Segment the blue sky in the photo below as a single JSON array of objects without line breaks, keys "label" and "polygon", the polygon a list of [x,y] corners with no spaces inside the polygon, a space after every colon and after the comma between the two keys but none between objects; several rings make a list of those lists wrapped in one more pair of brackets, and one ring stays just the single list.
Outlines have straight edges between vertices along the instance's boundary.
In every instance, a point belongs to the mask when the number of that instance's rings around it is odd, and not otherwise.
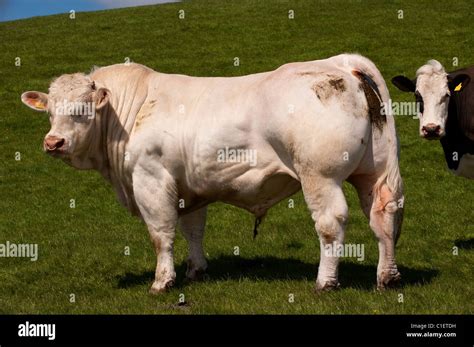
[{"label": "blue sky", "polygon": [[86,11],[90,11],[106,9],[124,7],[145,5],[169,2],[175,2],[172,0],[0,0],[0,21],[6,21],[37,16],[41,16],[62,13],[67,13],[71,10],[75,10],[77,12]]}]

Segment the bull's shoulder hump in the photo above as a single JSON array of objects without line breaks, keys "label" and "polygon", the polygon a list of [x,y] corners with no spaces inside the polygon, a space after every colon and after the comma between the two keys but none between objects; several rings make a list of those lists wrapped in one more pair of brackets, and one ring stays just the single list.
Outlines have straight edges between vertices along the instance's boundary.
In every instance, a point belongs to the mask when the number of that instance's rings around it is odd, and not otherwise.
[{"label": "bull's shoulder hump", "polygon": [[145,76],[149,75],[158,74],[155,70],[140,64],[134,63],[130,63],[128,64],[117,64],[101,67],[96,68],[90,73],[91,78],[95,79],[106,78],[112,76],[117,76],[138,75]]}]

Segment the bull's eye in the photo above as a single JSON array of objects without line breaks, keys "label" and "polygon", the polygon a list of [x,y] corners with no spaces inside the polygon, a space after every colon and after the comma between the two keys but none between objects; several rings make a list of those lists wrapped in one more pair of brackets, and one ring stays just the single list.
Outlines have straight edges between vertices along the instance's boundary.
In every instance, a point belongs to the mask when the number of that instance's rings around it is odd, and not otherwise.
[{"label": "bull's eye", "polygon": [[424,103],[423,98],[419,92],[417,91],[416,90],[415,95],[417,106],[418,108],[420,113],[423,114],[424,110]]},{"label": "bull's eye", "polygon": [[73,121],[79,123],[83,123],[87,121],[87,117],[83,115],[79,114],[73,114],[69,117],[71,117]]}]

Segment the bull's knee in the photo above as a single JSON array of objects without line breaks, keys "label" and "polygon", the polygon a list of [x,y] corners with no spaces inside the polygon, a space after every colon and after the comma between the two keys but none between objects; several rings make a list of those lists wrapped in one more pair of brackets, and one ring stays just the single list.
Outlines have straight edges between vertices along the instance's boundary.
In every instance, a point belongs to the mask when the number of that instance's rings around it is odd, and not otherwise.
[{"label": "bull's knee", "polygon": [[376,210],[394,214],[398,209],[398,202],[396,198],[387,185],[384,184],[380,189],[377,199],[376,204]]},{"label": "bull's knee", "polygon": [[315,227],[320,238],[323,244],[331,244],[334,242],[341,242],[342,240],[343,229],[347,222],[347,211],[344,211],[338,214],[325,214],[316,219]]}]

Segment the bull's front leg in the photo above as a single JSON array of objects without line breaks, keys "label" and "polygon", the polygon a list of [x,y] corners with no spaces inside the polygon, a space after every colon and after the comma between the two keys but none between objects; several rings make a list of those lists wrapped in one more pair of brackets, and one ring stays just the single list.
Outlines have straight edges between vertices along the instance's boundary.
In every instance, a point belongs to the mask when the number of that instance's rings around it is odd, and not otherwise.
[{"label": "bull's front leg", "polygon": [[174,269],[173,248],[176,227],[178,218],[177,205],[178,200],[175,181],[171,175],[164,169],[160,169],[156,171],[144,170],[139,167],[134,169],[133,180],[133,185],[135,200],[143,219],[147,225],[152,242],[154,246],[157,258],[157,262],[154,282],[150,289],[150,293],[155,294],[162,292],[173,285],[175,280],[176,274]]},{"label": "bull's front leg", "polygon": [[205,258],[203,247],[203,240],[206,221],[207,207],[205,207],[180,217],[180,224],[185,238],[188,244],[189,255],[187,261],[187,265],[186,278],[189,280],[199,280],[203,278],[207,267],[207,262]]}]

